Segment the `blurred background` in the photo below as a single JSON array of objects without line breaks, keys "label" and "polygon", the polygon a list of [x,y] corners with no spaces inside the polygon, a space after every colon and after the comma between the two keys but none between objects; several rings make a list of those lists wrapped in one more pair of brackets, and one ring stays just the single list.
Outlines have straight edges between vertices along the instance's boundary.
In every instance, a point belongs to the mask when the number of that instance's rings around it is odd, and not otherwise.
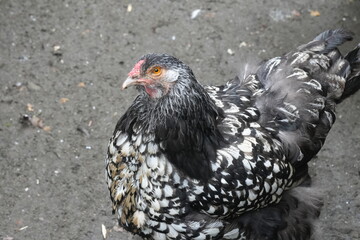
[{"label": "blurred background", "polygon": [[[360,0],[283,1],[277,0],[232,1],[200,0],[177,1],[173,0],[122,1],[68,0],[57,1],[43,0],[0,0],[0,204],[0,240],[32,239],[103,239],[102,227],[106,232],[106,239],[137,239],[116,226],[116,216],[111,214],[111,205],[104,175],[104,160],[108,140],[119,118],[137,94],[135,89],[120,91],[121,84],[137,60],[143,55],[150,52],[164,52],[174,55],[191,66],[198,80],[204,84],[221,84],[238,74],[247,62],[255,62],[283,54],[308,41],[324,30],[343,27],[356,33],[354,41],[343,46],[342,51],[348,51],[360,42]],[[339,240],[360,239],[360,138],[360,94],[344,101],[338,109],[338,119],[323,149],[317,158],[310,163],[314,183],[324,195],[325,204],[321,213],[318,230],[322,239]]]}]

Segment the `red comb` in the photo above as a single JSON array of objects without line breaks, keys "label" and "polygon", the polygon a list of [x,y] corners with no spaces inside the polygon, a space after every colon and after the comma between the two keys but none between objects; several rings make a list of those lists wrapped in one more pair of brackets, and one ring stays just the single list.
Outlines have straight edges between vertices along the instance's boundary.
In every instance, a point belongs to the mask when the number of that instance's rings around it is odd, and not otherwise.
[{"label": "red comb", "polygon": [[140,75],[140,71],[142,64],[146,61],[144,60],[139,60],[141,61],[137,62],[133,68],[128,74],[129,77],[135,77]]}]

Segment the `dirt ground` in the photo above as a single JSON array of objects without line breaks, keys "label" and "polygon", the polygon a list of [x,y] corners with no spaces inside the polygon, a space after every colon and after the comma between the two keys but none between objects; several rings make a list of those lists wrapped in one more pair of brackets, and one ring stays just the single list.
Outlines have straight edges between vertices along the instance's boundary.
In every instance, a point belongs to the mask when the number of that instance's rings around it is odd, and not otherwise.
[{"label": "dirt ground", "polygon": [[[118,119],[136,96],[135,89],[120,91],[120,85],[139,57],[148,52],[164,52],[177,56],[192,67],[199,81],[205,84],[220,84],[236,75],[246,61],[254,61],[276,56],[312,39],[317,33],[330,28],[344,27],[357,34],[353,42],[345,45],[341,50],[348,51],[360,42],[360,0],[283,1],[277,0],[234,1],[199,0],[177,1],[153,0],[149,1],[81,0],[52,1],[48,0],[0,0],[0,211],[0,240],[34,239],[102,239],[102,224],[107,228],[107,239],[138,239],[116,228],[116,216],[111,214],[111,205],[104,175],[104,159],[108,140]],[[323,193],[325,202],[319,221],[319,239],[342,240],[360,239],[360,93],[345,101],[338,109],[338,119],[317,159],[310,164],[314,182]],[[35,126],[29,123],[24,114],[29,114]]]}]

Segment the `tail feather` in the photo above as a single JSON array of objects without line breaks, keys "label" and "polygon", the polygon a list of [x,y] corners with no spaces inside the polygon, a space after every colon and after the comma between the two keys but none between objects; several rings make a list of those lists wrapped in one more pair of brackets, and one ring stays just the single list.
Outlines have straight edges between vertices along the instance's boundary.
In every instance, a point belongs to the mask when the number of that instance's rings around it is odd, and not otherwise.
[{"label": "tail feather", "polygon": [[343,44],[346,41],[352,40],[353,38],[353,33],[349,31],[342,29],[337,29],[333,30],[328,30],[323,32],[313,39],[316,41],[326,41],[328,45],[328,47],[333,49],[339,45]]},{"label": "tail feather", "polygon": [[342,29],[337,29],[335,30],[328,30],[320,34],[316,37],[315,36],[314,40],[306,44],[299,47],[298,49],[301,51],[307,50],[312,51],[316,53],[322,54],[326,54],[337,48],[340,45],[347,41],[351,41],[353,38],[353,33],[349,31]]},{"label": "tail feather", "polygon": [[349,76],[347,76],[347,78],[344,91],[341,97],[339,102],[340,102],[355,93],[360,89],[360,43],[355,49],[348,53],[345,57],[345,59],[349,62],[351,70]]}]

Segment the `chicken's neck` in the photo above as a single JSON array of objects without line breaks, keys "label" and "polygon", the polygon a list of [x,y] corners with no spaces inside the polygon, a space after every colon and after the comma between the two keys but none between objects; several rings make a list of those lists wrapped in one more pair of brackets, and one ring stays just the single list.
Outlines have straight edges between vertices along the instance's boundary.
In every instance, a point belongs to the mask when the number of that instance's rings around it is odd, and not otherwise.
[{"label": "chicken's neck", "polygon": [[211,176],[211,161],[215,161],[217,149],[224,144],[224,139],[218,128],[218,123],[223,119],[223,113],[210,98],[201,85],[196,82],[192,82],[191,86],[181,86],[181,89],[172,89],[167,96],[155,101],[147,96],[145,93],[140,94],[119,122],[118,127],[122,132],[126,132],[130,135],[137,134],[138,130],[144,135],[151,134],[155,136],[155,141],[160,147],[160,151],[166,156],[168,160],[189,177],[205,181]]}]

